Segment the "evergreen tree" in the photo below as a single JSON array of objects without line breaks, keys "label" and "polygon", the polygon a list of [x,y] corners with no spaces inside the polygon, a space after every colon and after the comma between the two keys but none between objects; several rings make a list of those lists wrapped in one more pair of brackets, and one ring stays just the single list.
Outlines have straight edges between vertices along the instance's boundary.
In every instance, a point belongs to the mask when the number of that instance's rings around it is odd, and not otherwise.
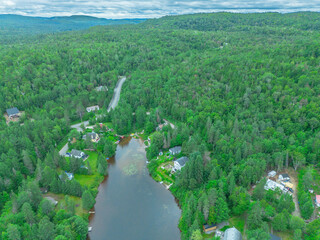
[{"label": "evergreen tree", "polygon": [[95,200],[90,191],[88,190],[86,190],[82,195],[82,207],[87,210],[90,210],[93,206],[95,202]]}]

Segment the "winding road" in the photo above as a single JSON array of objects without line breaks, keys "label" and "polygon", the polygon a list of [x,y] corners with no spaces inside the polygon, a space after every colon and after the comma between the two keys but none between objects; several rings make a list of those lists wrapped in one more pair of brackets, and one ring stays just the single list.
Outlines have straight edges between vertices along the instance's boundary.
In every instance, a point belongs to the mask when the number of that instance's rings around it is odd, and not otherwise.
[{"label": "winding road", "polygon": [[[111,109],[115,109],[120,99],[120,95],[122,86],[126,79],[126,75],[122,77],[121,76],[114,90],[114,94],[108,107],[107,111],[110,112]],[[82,132],[82,130],[81,125],[83,124],[86,128],[89,124],[89,121],[85,121],[83,122],[69,126],[72,128],[77,129],[78,132]],[[65,155],[68,149],[68,142],[59,152],[60,155],[63,156]]]},{"label": "winding road", "polygon": [[125,75],[124,77],[121,77],[118,82],[114,90],[114,94],[112,99],[108,107],[107,111],[110,112],[111,109],[115,109],[115,108],[117,105],[120,99],[120,95],[122,86],[126,79]]}]

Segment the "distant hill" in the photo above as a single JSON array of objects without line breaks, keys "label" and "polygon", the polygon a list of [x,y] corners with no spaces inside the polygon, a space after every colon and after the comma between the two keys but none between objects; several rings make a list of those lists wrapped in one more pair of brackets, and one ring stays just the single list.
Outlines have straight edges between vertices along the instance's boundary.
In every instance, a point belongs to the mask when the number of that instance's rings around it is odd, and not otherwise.
[{"label": "distant hill", "polygon": [[0,42],[5,42],[12,41],[18,38],[18,40],[21,35],[25,36],[27,35],[42,34],[59,32],[85,29],[99,25],[108,25],[131,24],[136,24],[145,21],[145,19],[108,19],[92,17],[90,16],[76,15],[68,17],[49,17],[51,18],[44,17],[33,17],[9,14],[0,15]]}]

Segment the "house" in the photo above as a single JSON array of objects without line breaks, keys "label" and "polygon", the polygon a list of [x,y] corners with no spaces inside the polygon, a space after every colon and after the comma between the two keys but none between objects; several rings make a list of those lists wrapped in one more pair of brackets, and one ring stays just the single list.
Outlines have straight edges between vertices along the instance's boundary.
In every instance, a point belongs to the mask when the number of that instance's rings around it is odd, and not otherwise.
[{"label": "house", "polygon": [[88,112],[96,111],[100,109],[98,105],[95,106],[87,107],[86,110]]},{"label": "house", "polygon": [[174,161],[174,169],[177,170],[181,170],[181,167],[182,169],[185,165],[187,161],[188,162],[189,159],[186,157],[182,157]]},{"label": "house", "polygon": [[268,173],[268,177],[275,177],[276,176],[276,172],[275,171],[271,171]]},{"label": "house", "polygon": [[88,156],[83,152],[78,150],[72,149],[71,153],[71,157],[78,158],[82,158],[83,160],[87,160],[86,159]]},{"label": "house", "polygon": [[83,134],[83,139],[86,140],[87,138],[91,139],[92,142],[98,142],[100,139],[98,134],[94,132],[90,133],[88,133],[84,135]]},{"label": "house", "polygon": [[217,226],[216,224],[205,224],[204,226],[203,224],[203,229],[206,234],[210,234],[216,230]]},{"label": "house", "polygon": [[99,92],[104,91],[108,91],[108,87],[106,86],[99,86],[94,89]]},{"label": "house", "polygon": [[74,178],[74,174],[72,173],[65,172],[67,176],[68,180],[72,180]]},{"label": "house", "polygon": [[177,147],[170,148],[169,151],[171,155],[175,155],[180,153],[181,151],[181,146],[175,146]]},{"label": "house", "polygon": [[58,200],[57,202],[54,198],[50,197],[43,197],[46,199],[55,206],[58,204]]},{"label": "house", "polygon": [[269,179],[267,179],[267,181],[264,187],[265,190],[269,190],[269,189],[274,191],[275,190],[278,188],[282,191],[285,192],[287,192],[287,189],[282,185],[276,182]]},{"label": "house", "polygon": [[272,234],[270,234],[270,240],[281,240],[281,238]]},{"label": "house", "polygon": [[242,236],[240,232],[234,227],[230,228],[225,231],[223,240],[242,240]]},{"label": "house", "polygon": [[320,195],[316,195],[315,203],[317,207],[320,207]]},{"label": "house", "polygon": [[15,107],[13,108],[7,109],[6,112],[9,118],[13,118],[20,117],[20,113],[18,109]]},{"label": "house", "polygon": [[285,173],[284,174],[280,174],[279,176],[279,180],[282,181],[289,181],[290,179],[289,175]]}]

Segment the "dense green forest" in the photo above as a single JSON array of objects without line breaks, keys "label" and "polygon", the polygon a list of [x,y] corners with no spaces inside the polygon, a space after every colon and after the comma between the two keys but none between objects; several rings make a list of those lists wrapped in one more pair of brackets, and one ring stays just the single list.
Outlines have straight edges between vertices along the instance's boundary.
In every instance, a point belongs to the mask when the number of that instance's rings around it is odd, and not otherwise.
[{"label": "dense green forest", "polygon": [[39,37],[35,38],[34,35],[46,34],[51,33],[51,34],[59,32],[86,29],[88,28],[99,25],[135,24],[145,21],[144,19],[109,19],[99,18],[81,15],[75,15],[68,17],[31,17],[18,15],[8,14],[2,14],[0,17],[0,43],[16,43],[29,41],[33,41]]},{"label": "dense green forest", "polygon": [[[94,27],[88,30],[38,36],[24,44],[0,44],[0,109],[3,114],[7,108],[16,107],[25,112],[20,122],[7,125],[3,117],[0,124],[0,223],[1,239],[86,239],[88,218],[76,215],[71,206],[54,212],[42,198],[39,187],[54,187],[48,183],[48,175],[57,174],[48,171],[46,167],[63,168],[65,164],[57,154],[56,146],[70,133],[70,123],[82,118],[82,108],[98,104],[103,108],[106,122],[111,120],[118,134],[126,134],[135,129],[145,129],[148,134],[153,132],[164,117],[175,123],[177,128],[173,129],[166,127],[163,131],[155,133],[146,155],[152,162],[161,149],[182,145],[182,153],[191,159],[177,176],[171,189],[183,210],[179,225],[182,239],[201,239],[200,232],[204,223],[218,223],[233,217],[246,218],[246,239],[269,240],[270,226],[275,231],[287,233],[290,239],[320,240],[320,219],[312,220],[314,196],[307,191],[312,187],[319,192],[320,186],[312,186],[319,174],[320,146],[320,93],[319,64],[320,56],[319,39],[320,13],[303,13],[281,14],[276,13],[250,14],[215,13],[167,17],[148,21],[135,25],[104,26]],[[295,207],[291,196],[263,189],[267,170],[281,170],[292,168],[299,173],[298,194],[301,216],[294,215]],[[122,91],[119,106],[108,114],[106,110],[113,92],[95,92],[96,86],[105,85],[114,90],[119,75],[128,77]],[[66,194],[87,196],[91,203],[90,191],[74,183],[72,187],[60,191]],[[88,113],[84,118],[94,120]],[[147,117],[146,111],[152,112]]]}]

